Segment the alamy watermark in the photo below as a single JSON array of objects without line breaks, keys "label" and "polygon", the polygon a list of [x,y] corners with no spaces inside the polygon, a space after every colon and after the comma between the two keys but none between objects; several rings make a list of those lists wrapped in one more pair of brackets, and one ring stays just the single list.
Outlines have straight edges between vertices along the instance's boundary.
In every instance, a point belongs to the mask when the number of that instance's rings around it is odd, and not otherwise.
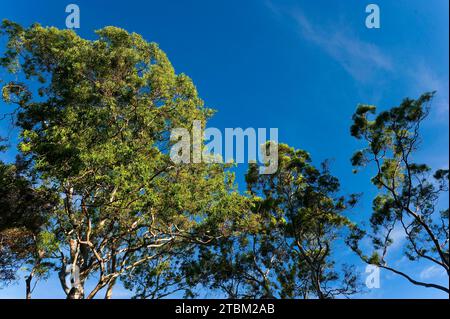
[{"label": "alamy watermark", "polygon": [[[201,121],[193,121],[191,132],[185,128],[176,128],[171,131],[170,141],[175,142],[170,151],[170,157],[175,164],[184,163],[240,163],[260,163],[259,172],[262,174],[272,174],[276,172],[278,168],[278,128],[269,128],[269,139],[267,139],[267,129],[263,128],[253,129],[255,128],[225,128],[225,132],[224,141],[222,133],[219,129],[211,127],[203,129]],[[247,143],[247,152],[245,152],[246,148]]]},{"label": "alamy watermark", "polygon": [[67,28],[72,29],[76,29],[80,28],[80,9],[78,5],[74,4],[70,4],[66,6],[65,11],[65,12],[70,14],[66,17],[65,23]]},{"label": "alamy watermark", "polygon": [[378,5],[376,4],[370,4],[366,6],[365,12],[370,14],[366,17],[365,24],[368,29],[374,29],[372,28],[379,29],[380,27],[380,9]]},{"label": "alamy watermark", "polygon": [[370,264],[366,266],[365,273],[368,274],[365,281],[366,287],[370,289],[376,289],[380,288],[380,267],[377,266],[372,264]]}]

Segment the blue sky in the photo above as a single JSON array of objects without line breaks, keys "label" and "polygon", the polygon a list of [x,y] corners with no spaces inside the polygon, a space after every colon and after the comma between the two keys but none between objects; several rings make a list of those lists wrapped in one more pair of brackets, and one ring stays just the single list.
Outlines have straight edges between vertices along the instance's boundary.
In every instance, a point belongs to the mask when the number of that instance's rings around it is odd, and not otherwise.
[{"label": "blue sky", "polygon": [[[438,90],[429,119],[423,126],[423,146],[417,156],[417,161],[425,161],[435,169],[448,167],[449,119],[449,61],[449,31],[448,1],[437,0],[429,1],[348,0],[332,1],[239,1],[235,0],[219,1],[99,1],[32,1],[16,0],[2,2],[0,18],[7,18],[25,25],[35,22],[65,28],[65,7],[70,3],[78,4],[81,11],[81,28],[76,31],[83,37],[94,38],[93,31],[108,25],[114,25],[143,35],[147,40],[157,42],[168,55],[177,72],[184,72],[192,78],[207,106],[219,110],[208,124],[223,130],[227,127],[279,128],[279,141],[309,151],[315,163],[331,158],[333,173],[341,179],[344,193],[364,192],[363,200],[350,216],[354,220],[366,219],[370,212],[371,204],[370,200],[376,192],[369,182],[371,173],[368,169],[357,175],[352,174],[349,158],[361,145],[349,135],[351,116],[358,103],[376,104],[382,110],[396,105],[405,97],[416,97],[426,90]],[[437,291],[413,286],[401,278],[382,272],[381,287],[361,296],[371,298],[413,297],[424,298],[447,296]],[[407,264],[394,249],[391,261],[419,278],[427,278],[441,283],[449,280],[428,264]],[[381,29],[367,29],[365,25],[365,6],[370,3],[378,4],[381,11]],[[57,278],[50,278],[48,284],[42,283],[36,287],[35,297],[63,297]],[[20,283],[0,291],[0,297],[23,297],[24,286]],[[0,136],[9,135],[13,144],[15,139],[6,122],[0,122]],[[240,165],[236,170],[238,184],[243,190],[245,165]],[[342,259],[363,267],[351,253],[343,253]],[[14,155],[14,148],[1,158],[10,161]],[[115,297],[126,297],[127,293],[119,289]],[[6,108],[0,102],[0,114]]]}]

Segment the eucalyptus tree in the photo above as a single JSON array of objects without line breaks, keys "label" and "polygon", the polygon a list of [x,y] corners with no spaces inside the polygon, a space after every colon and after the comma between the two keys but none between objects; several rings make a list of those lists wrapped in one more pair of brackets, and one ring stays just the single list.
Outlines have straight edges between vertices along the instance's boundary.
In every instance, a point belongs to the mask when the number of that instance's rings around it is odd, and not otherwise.
[{"label": "eucalyptus tree", "polygon": [[[106,27],[96,32],[98,38],[94,40],[83,39],[73,31],[35,25],[26,28],[9,21],[3,21],[1,31],[7,38],[7,49],[0,61],[5,70],[17,74],[16,80],[4,81],[3,101],[17,105],[17,125],[20,130],[19,150],[39,184],[48,188],[58,195],[59,199],[42,229],[51,235],[51,254],[47,259],[59,275],[62,288],[68,298],[92,298],[104,288],[106,298],[111,297],[113,287],[121,276],[129,276],[140,266],[150,266],[194,245],[204,245],[222,236],[227,227],[228,217],[242,210],[243,200],[234,188],[232,178],[221,164],[175,164],[169,159],[170,131],[174,128],[191,128],[194,120],[205,122],[212,114],[212,110],[204,106],[190,78],[183,74],[177,74],[163,51],[154,43],[149,43],[137,34],[115,27]],[[90,278],[96,282],[92,291],[84,291],[85,282]],[[67,273],[78,274],[73,286],[66,283]]]},{"label": "eucalyptus tree", "polygon": [[187,283],[190,287],[195,288],[199,285],[207,290],[207,296],[225,296],[234,299],[261,299],[278,297],[278,284],[274,276],[276,267],[282,267],[288,256],[281,246],[280,233],[271,220],[266,219],[254,211],[254,204],[253,209],[249,207],[246,214],[241,215],[240,219],[236,221],[232,227],[233,233],[229,236],[223,237],[212,245],[200,247],[196,257],[190,260],[185,260],[181,268]]},{"label": "eucalyptus tree", "polygon": [[357,273],[350,267],[336,264],[338,239],[342,237],[348,227],[353,225],[342,213],[355,203],[357,196],[344,197],[339,195],[339,181],[330,174],[326,164],[320,169],[313,166],[309,154],[302,150],[296,150],[284,144],[278,145],[279,163],[278,170],[273,174],[260,174],[258,166],[251,164],[246,175],[248,195],[252,205],[247,214],[243,216],[237,230],[237,235],[231,238],[224,238],[215,245],[203,248],[202,257],[189,265],[189,278],[200,276],[202,280],[194,280],[195,283],[202,282],[204,286],[217,290],[232,298],[329,298],[352,295],[360,290]]},{"label": "eucalyptus tree", "polygon": [[258,213],[271,221],[274,226],[282,233],[283,249],[288,252],[290,258],[280,261],[285,267],[276,267],[276,274],[279,285],[279,295],[286,298],[298,297],[333,298],[337,296],[349,296],[360,290],[357,274],[352,268],[345,265],[337,265],[335,261],[336,257],[338,241],[343,235],[347,228],[353,225],[343,213],[356,203],[357,195],[347,197],[339,195],[340,184],[338,179],[331,175],[326,161],[318,168],[314,167],[309,154],[302,150],[296,150],[284,144],[279,144],[279,167],[277,173],[270,175],[260,175],[255,166],[251,166],[246,178],[250,192],[259,203],[257,207]]},{"label": "eucalyptus tree", "polygon": [[[411,261],[423,260],[432,264],[448,276],[449,272],[449,242],[448,189],[449,173],[448,169],[438,169],[433,172],[427,164],[417,163],[416,153],[421,143],[420,127],[428,115],[432,98],[435,93],[425,93],[417,99],[404,99],[400,105],[379,113],[372,120],[370,116],[376,114],[376,107],[372,105],[359,105],[353,117],[353,124],[351,128],[351,135],[365,143],[365,148],[356,152],[351,161],[355,167],[372,166],[375,170],[375,175],[371,181],[380,191],[373,201],[373,210],[370,220],[371,229],[355,228],[353,234],[348,239],[349,244],[365,262],[376,265],[399,275],[415,285],[433,288],[448,292],[448,287],[428,281],[418,279],[399,268],[388,263],[387,259],[390,248],[394,241],[394,232],[400,233],[404,240],[400,243],[404,249],[404,256]],[[372,241],[373,253],[366,254],[359,245],[360,241],[368,236]]]},{"label": "eucalyptus tree", "polygon": [[26,273],[26,297],[31,298],[33,279],[40,279],[45,276],[48,265],[43,260],[48,252],[48,233],[41,231],[43,225],[52,209],[55,199],[54,195],[44,187],[34,187],[33,183],[24,174],[24,170],[19,160],[16,164],[7,164],[0,161],[0,285],[4,286],[18,280],[18,271],[22,268],[22,273]]}]

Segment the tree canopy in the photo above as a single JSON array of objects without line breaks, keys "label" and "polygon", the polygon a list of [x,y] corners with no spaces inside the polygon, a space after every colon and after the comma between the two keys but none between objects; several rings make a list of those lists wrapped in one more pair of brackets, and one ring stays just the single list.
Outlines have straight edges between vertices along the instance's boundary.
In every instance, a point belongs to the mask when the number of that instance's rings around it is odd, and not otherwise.
[{"label": "tree canopy", "polygon": [[353,250],[365,261],[391,271],[402,276],[415,285],[430,287],[449,292],[448,287],[421,281],[387,263],[386,256],[393,241],[393,231],[399,229],[406,240],[404,255],[411,261],[424,259],[441,268],[449,275],[449,238],[448,207],[440,205],[440,200],[448,191],[449,169],[439,169],[432,173],[428,165],[414,161],[414,154],[417,150],[421,141],[419,127],[429,113],[429,105],[434,93],[425,93],[417,99],[405,99],[399,106],[380,113],[373,120],[369,119],[370,114],[376,114],[376,106],[360,105],[355,112],[351,129],[352,136],[365,141],[367,147],[355,153],[351,160],[355,167],[375,165],[376,173],[371,182],[381,191],[373,200],[373,212],[369,222],[373,231],[369,235],[372,240],[374,250],[372,255],[367,256],[360,250],[359,241],[367,234],[365,230],[356,228],[348,241]]},{"label": "tree canopy", "polygon": [[[343,264],[338,257],[341,250],[353,251],[362,261],[396,273],[416,285],[448,291],[448,287],[419,280],[388,263],[386,256],[396,230],[402,231],[406,239],[404,255],[412,261],[427,260],[449,273],[449,250],[448,205],[441,202],[448,192],[449,169],[432,170],[426,164],[416,163],[413,158],[420,145],[420,125],[427,117],[433,93],[427,93],[415,100],[406,99],[398,106],[376,114],[376,106],[359,104],[352,119],[351,134],[365,145],[350,159],[355,168],[372,165],[377,172],[370,182],[380,190],[374,200],[368,229],[354,222],[349,211],[358,210],[359,194],[342,194],[339,178],[333,175],[329,161],[316,165],[307,151],[272,142],[264,146],[278,148],[278,170],[272,174],[262,174],[256,164],[250,163],[245,178],[247,192],[239,191],[231,165],[219,163],[175,163],[170,159],[171,132],[178,127],[192,131],[192,123],[199,120],[204,127],[215,111],[204,105],[191,79],[183,73],[176,73],[165,53],[154,43],[148,42],[139,35],[111,26],[96,31],[96,39],[84,39],[72,31],[32,24],[29,28],[4,19],[0,28],[0,34],[6,37],[6,50],[0,57],[0,66],[11,76],[1,79],[3,101],[14,106],[14,124],[19,133],[18,155],[14,163],[0,162],[0,282],[6,286],[25,272],[27,298],[31,298],[34,285],[52,275],[57,275],[66,298],[94,298],[101,292],[109,299],[118,281],[137,298],[163,298],[182,291],[185,297],[196,297],[201,290],[232,298],[328,298],[349,297],[363,290],[355,265]],[[367,238],[371,239],[369,250],[360,244]],[[87,281],[95,284],[88,290]]]},{"label": "tree canopy", "polygon": [[[148,43],[140,36],[115,27],[108,27],[97,31],[98,40],[83,40],[74,31],[45,28],[37,24],[26,29],[12,22],[4,21],[2,27],[9,40],[1,65],[12,71],[22,72],[27,82],[11,81],[3,86],[4,101],[18,105],[17,124],[21,134],[20,151],[35,177],[37,185],[49,189],[58,196],[58,202],[39,231],[49,233],[49,244],[52,250],[47,258],[59,274],[62,287],[68,297],[93,297],[105,286],[108,298],[116,281],[120,276],[128,274],[140,265],[167,257],[191,245],[206,244],[226,231],[226,220],[233,214],[242,210],[245,201],[233,188],[233,178],[220,164],[173,165],[166,150],[170,147],[169,132],[174,127],[190,127],[193,120],[205,122],[212,112],[204,107],[191,80],[185,74],[176,74],[165,54],[153,43]],[[70,288],[66,282],[67,271],[79,271],[79,286]],[[95,288],[89,292],[84,292],[84,282],[91,277],[97,278]],[[38,79],[39,85],[34,87],[34,79]]]}]

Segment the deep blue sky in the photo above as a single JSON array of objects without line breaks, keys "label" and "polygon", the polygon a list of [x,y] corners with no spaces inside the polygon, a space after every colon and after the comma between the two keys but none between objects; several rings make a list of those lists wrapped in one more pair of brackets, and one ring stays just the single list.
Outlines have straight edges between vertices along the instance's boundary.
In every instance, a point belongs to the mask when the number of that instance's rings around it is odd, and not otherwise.
[{"label": "deep blue sky", "polygon": [[[405,97],[416,97],[426,90],[438,90],[431,114],[423,129],[423,147],[418,155],[417,161],[425,161],[434,168],[448,167],[449,113],[448,75],[449,33],[448,1],[380,1],[343,0],[337,1],[207,1],[71,1],[15,1],[2,1],[0,18],[7,18],[25,25],[35,22],[65,29],[65,6],[70,3],[78,4],[81,11],[81,28],[76,31],[83,37],[95,38],[93,31],[108,25],[118,26],[143,35],[145,39],[159,43],[161,48],[167,53],[177,72],[184,72],[192,78],[207,106],[217,109],[217,113],[208,125],[223,129],[227,127],[279,128],[279,141],[309,151],[316,163],[326,159],[332,159],[332,172],[342,180],[343,191],[347,193],[364,192],[363,201],[351,215],[354,220],[366,219],[371,209],[370,199],[375,193],[369,182],[371,172],[367,170],[354,176],[349,160],[353,152],[362,146],[349,135],[352,113],[358,103],[376,104],[382,109],[396,105]],[[437,291],[413,286],[402,279],[387,273],[382,273],[381,288],[372,291],[362,297],[447,297]],[[398,258],[399,251],[393,250],[391,261],[419,278],[430,278],[438,282],[445,282],[447,278],[426,264],[411,265]],[[370,3],[377,3],[381,10],[381,29],[366,29],[364,22],[366,17],[365,6]],[[50,278],[49,283],[37,285],[35,297],[63,297],[56,278]],[[0,291],[0,297],[22,297],[24,293],[22,283]],[[10,132],[6,122],[1,122],[0,135],[9,135],[14,143],[14,132]],[[240,188],[244,188],[243,180],[244,164],[236,169]],[[342,261],[359,263],[350,253],[342,253]],[[9,153],[0,155],[10,161],[14,155],[13,148]],[[115,297],[128,296],[120,288]]]}]

